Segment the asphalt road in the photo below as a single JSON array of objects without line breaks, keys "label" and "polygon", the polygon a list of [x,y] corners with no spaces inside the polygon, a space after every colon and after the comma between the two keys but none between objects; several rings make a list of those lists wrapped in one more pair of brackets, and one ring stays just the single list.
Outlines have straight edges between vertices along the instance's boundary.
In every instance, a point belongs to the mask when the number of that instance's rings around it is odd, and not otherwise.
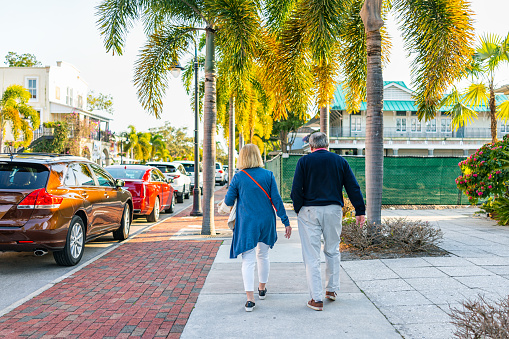
[{"label": "asphalt road", "polygon": [[[8,312],[36,294],[68,276],[107,251],[112,250],[117,246],[119,242],[114,240],[110,232],[108,234],[86,244],[84,254],[82,259],[78,265],[71,267],[63,267],[56,264],[51,253],[41,257],[34,256],[33,253],[23,252],[0,252],[0,316]],[[130,236],[140,233],[155,223],[148,223],[144,217],[133,221],[130,232]],[[160,213],[160,221],[170,217],[178,213],[192,204],[193,196],[181,203],[175,205],[175,212],[171,214]]]}]

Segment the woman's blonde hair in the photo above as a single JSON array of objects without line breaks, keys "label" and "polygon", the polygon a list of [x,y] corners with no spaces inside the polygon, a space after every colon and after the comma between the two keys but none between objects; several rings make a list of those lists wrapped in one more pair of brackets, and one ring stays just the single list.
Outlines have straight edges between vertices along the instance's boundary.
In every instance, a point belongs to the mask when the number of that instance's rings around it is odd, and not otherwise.
[{"label": "woman's blonde hair", "polygon": [[263,167],[264,165],[261,156],[259,148],[254,144],[245,144],[240,151],[237,166],[240,169],[252,168],[257,167]]}]

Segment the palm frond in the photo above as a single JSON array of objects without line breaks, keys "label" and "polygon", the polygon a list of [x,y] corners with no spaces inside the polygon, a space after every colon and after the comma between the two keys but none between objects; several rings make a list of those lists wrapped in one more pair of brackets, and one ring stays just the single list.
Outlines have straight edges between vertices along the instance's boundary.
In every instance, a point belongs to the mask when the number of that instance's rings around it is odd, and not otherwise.
[{"label": "palm frond", "polygon": [[466,105],[472,106],[484,105],[488,105],[489,99],[489,90],[485,84],[481,83],[477,84],[474,83],[470,85],[465,94],[463,100]]},{"label": "palm frond", "polygon": [[135,70],[134,83],[137,89],[139,100],[143,108],[158,118],[162,109],[162,99],[166,91],[167,83],[167,76],[170,67],[179,63],[179,58],[182,53],[186,51],[192,39],[192,32],[196,30],[194,27],[170,27],[157,32],[150,36],[149,40],[145,46],[141,51],[138,59],[135,64]]},{"label": "palm frond", "polygon": [[497,119],[499,119],[507,123],[509,120],[509,100],[506,100],[498,105],[497,106],[497,114],[496,112]]},{"label": "palm frond", "polygon": [[463,101],[464,98],[455,87],[452,92],[443,98],[438,106],[447,114],[451,116],[451,127],[455,130],[465,125],[473,122],[473,120],[477,118],[477,113],[466,105]]},{"label": "palm frond", "polygon": [[99,17],[97,21],[98,28],[100,33],[103,37],[104,44],[107,52],[113,50],[113,54],[122,55],[126,36],[129,30],[133,28],[135,22],[139,17],[140,12],[143,6],[141,1],[109,0],[103,0],[96,8],[96,15]]},{"label": "palm frond", "polygon": [[470,63],[474,36],[472,13],[469,2],[462,0],[436,0],[432,1],[424,0],[395,0],[394,5],[401,23],[401,28],[406,47],[415,58],[412,63],[412,72],[413,84],[417,88],[415,98],[418,109],[417,114],[420,119],[428,120],[434,118],[441,99],[447,90],[463,73]]},{"label": "palm frond", "polygon": [[286,22],[289,18],[292,11],[294,7],[298,0],[265,0],[263,8],[263,14],[266,19],[267,25],[269,30],[273,33],[279,32],[284,26]]}]

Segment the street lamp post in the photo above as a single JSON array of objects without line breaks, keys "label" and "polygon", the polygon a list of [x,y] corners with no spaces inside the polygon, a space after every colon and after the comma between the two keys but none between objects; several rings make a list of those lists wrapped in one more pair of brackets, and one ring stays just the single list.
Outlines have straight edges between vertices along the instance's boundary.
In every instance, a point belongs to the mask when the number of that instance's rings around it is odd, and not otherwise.
[{"label": "street lamp post", "polygon": [[[201,194],[199,186],[199,153],[198,140],[199,136],[198,129],[199,125],[198,100],[198,66],[197,47],[195,43],[195,53],[193,66],[194,68],[194,72],[195,84],[194,88],[195,104],[195,118],[194,141],[194,173],[195,177],[194,181],[193,198],[193,208],[191,212],[190,211],[190,216],[203,216],[201,205]],[[174,66],[171,71],[174,77],[178,77],[182,68],[181,66]]]}]

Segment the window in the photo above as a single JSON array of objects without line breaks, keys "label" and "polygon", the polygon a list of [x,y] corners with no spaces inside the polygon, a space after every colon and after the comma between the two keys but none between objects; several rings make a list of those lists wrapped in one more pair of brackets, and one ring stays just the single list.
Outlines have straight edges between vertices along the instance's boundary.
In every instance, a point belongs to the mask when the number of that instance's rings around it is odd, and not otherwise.
[{"label": "window", "polygon": [[[72,172],[75,178],[75,182],[74,182],[76,186],[95,186],[95,182],[91,172],[87,165],[84,163],[75,163],[69,167],[68,174],[69,177],[69,172]],[[69,178],[71,184],[72,182],[72,174]]]},{"label": "window", "polygon": [[70,106],[73,106],[73,89],[68,87],[67,87],[66,104]]},{"label": "window", "polygon": [[396,114],[396,116],[401,116],[406,117],[407,114],[406,111],[397,111]]},{"label": "window", "polygon": [[411,132],[421,132],[421,122],[416,118],[412,118],[411,121]]},{"label": "window", "polygon": [[80,95],[78,95],[78,108],[83,108],[83,97]]},{"label": "window", "polygon": [[500,132],[503,133],[509,133],[509,121],[501,121]]},{"label": "window", "polygon": [[98,166],[94,164],[90,164],[91,167],[97,178],[99,185],[99,186],[106,187],[115,187],[115,182],[107,173],[107,172]]},{"label": "window", "polygon": [[57,86],[55,89],[55,96],[56,100],[60,100],[60,88]]},{"label": "window", "polygon": [[31,96],[30,99],[38,100],[37,99],[37,79],[33,78],[27,78],[26,81],[26,86]]},{"label": "window", "polygon": [[133,169],[126,166],[125,168],[108,168],[107,170],[110,174],[112,176],[115,178],[120,179],[135,179],[139,180],[142,179],[147,170],[143,169]]},{"label": "window", "polygon": [[351,119],[351,131],[353,132],[357,132],[361,131],[361,117],[356,117],[352,116]]},{"label": "window", "polygon": [[441,121],[441,132],[451,132],[451,119],[449,118],[442,118]]},{"label": "window", "polygon": [[187,173],[183,165],[179,165],[178,168],[178,169],[183,175],[187,175]]},{"label": "window", "polygon": [[0,165],[0,189],[37,189],[45,187],[47,181],[49,176],[49,169],[43,165],[29,164],[21,164],[5,163]]},{"label": "window", "polygon": [[161,171],[157,169],[154,169],[153,172],[154,173],[159,177],[159,180],[158,181],[166,182],[167,181],[165,177]]},{"label": "window", "polygon": [[397,118],[396,121],[396,131],[401,132],[406,132],[407,128],[407,119],[405,118]]},{"label": "window", "polygon": [[154,169],[153,171],[151,171],[150,181],[155,182],[161,181],[159,177],[155,171]]},{"label": "window", "polygon": [[426,132],[433,133],[437,131],[436,128],[436,119],[433,119],[426,122]]}]

